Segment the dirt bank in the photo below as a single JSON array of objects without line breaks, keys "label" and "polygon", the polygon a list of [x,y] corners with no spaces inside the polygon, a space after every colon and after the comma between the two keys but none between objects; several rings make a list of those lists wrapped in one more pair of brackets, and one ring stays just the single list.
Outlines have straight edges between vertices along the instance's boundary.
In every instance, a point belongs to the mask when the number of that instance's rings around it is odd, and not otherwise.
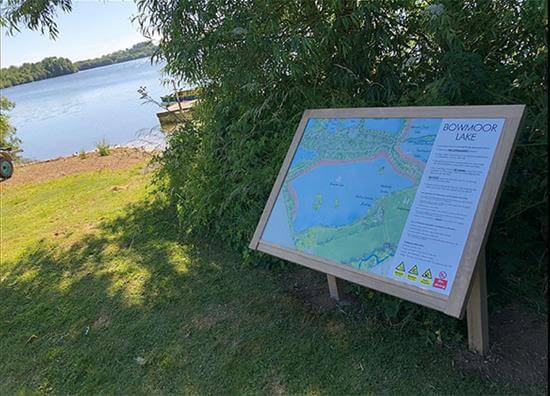
[{"label": "dirt bank", "polygon": [[8,180],[2,182],[2,187],[7,187],[32,182],[40,182],[76,173],[107,169],[124,169],[142,163],[151,158],[152,154],[137,148],[119,148],[112,149],[109,156],[101,156],[96,152],[90,152],[83,156],[76,155],[25,164],[16,165],[14,175]]}]

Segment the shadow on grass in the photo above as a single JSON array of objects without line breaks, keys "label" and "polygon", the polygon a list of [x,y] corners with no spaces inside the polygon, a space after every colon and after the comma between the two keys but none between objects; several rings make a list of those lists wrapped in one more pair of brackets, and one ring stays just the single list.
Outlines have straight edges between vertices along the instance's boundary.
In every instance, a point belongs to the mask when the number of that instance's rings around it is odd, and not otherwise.
[{"label": "shadow on grass", "polygon": [[432,393],[453,391],[460,393],[499,392],[503,390],[499,385],[472,377],[464,378],[443,351],[429,347],[405,332],[384,328],[375,324],[348,320],[345,314],[337,311],[321,313],[306,309],[295,297],[285,291],[276,275],[265,270],[242,268],[237,257],[209,243],[180,243],[172,210],[158,201],[129,206],[123,216],[101,224],[77,242],[65,247],[42,240],[8,266],[0,284],[1,317],[0,346],[2,352],[0,392],[37,391],[60,393],[175,393],[222,394],[263,393],[276,394],[303,393],[353,394],[358,393]]}]

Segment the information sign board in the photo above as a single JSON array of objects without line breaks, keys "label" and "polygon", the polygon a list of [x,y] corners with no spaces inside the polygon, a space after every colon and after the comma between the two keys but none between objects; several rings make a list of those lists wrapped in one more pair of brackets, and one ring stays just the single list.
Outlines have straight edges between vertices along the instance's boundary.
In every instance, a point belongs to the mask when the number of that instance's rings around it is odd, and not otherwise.
[{"label": "information sign board", "polygon": [[252,240],[250,247],[329,274],[439,310],[456,317],[462,317],[470,282],[478,256],[484,243],[524,110],[522,105],[502,106],[416,107],[306,110],[303,116]]}]

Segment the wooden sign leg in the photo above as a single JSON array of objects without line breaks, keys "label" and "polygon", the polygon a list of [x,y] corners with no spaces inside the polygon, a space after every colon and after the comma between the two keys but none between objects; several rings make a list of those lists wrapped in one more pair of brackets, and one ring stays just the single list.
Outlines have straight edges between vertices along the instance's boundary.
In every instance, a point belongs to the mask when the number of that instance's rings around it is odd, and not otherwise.
[{"label": "wooden sign leg", "polygon": [[342,280],[332,275],[327,274],[327,278],[329,289],[330,297],[337,301],[340,301],[343,297],[343,289]]},{"label": "wooden sign leg", "polygon": [[489,337],[488,314],[487,295],[486,272],[486,263],[485,250],[481,251],[473,276],[470,295],[467,306],[467,311],[468,343],[469,349],[479,353],[485,356],[489,351]]}]

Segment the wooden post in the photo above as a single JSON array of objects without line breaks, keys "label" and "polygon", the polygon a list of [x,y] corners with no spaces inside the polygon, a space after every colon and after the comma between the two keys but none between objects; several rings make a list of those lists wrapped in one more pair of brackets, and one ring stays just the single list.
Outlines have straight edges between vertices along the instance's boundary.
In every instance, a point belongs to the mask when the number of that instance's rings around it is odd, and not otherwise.
[{"label": "wooden post", "polygon": [[489,337],[488,314],[487,296],[486,273],[486,260],[485,249],[482,249],[473,275],[470,294],[467,306],[468,345],[470,350],[480,353],[482,355],[486,355],[489,351]]},{"label": "wooden post", "polygon": [[330,297],[337,301],[340,301],[343,297],[343,289],[342,280],[332,275],[327,274],[327,278],[329,289]]}]

